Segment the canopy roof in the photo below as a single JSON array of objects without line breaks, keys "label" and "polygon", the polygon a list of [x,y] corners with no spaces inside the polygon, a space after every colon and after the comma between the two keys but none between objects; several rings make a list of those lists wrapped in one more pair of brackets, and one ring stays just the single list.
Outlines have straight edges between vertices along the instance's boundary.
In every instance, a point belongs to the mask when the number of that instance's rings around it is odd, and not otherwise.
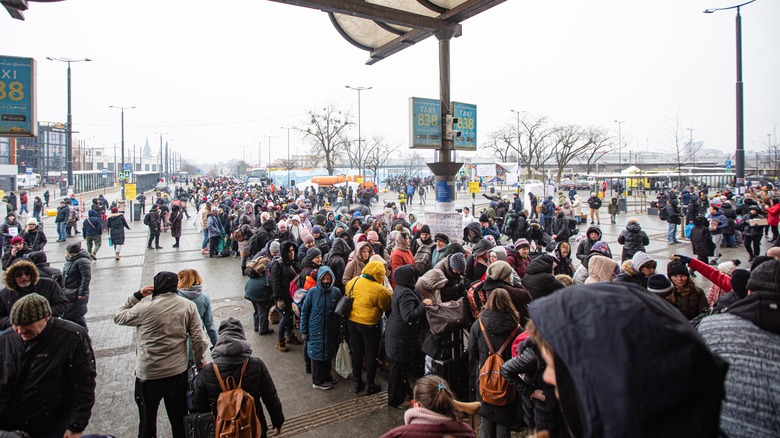
[{"label": "canopy roof", "polygon": [[375,0],[355,1],[333,0],[270,0],[278,2],[322,10],[328,13],[332,22],[340,34],[348,41],[357,47],[372,52],[366,64],[373,64],[407,47],[438,33],[448,37],[457,37],[462,34],[460,22],[507,0]]},{"label": "canopy roof", "polygon": [[56,2],[62,0],[0,0],[0,4],[5,7],[11,16],[13,18],[21,20],[24,20],[23,10],[24,11],[28,9],[28,2]]}]

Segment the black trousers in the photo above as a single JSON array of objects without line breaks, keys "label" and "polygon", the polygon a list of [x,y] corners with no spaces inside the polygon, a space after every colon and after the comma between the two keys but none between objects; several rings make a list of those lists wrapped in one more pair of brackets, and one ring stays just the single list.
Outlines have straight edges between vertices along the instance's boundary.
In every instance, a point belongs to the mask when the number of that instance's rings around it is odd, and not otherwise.
[{"label": "black trousers", "polygon": [[361,385],[363,381],[362,371],[365,358],[366,378],[366,382],[369,386],[374,384],[377,367],[377,359],[379,351],[381,332],[379,325],[366,325],[357,323],[352,321],[348,321],[348,325],[352,354],[353,378],[354,382]]},{"label": "black trousers", "polygon": [[761,237],[760,233],[758,236],[743,236],[744,246],[748,253],[751,259],[761,254],[760,247],[761,241]]},{"label": "black trousers", "polygon": [[221,236],[215,236],[209,238],[209,252],[210,256],[215,256],[219,255],[218,252],[218,245],[219,241],[221,238]]},{"label": "black trousers", "polygon": [[187,413],[186,399],[187,381],[187,372],[161,379],[143,381],[136,378],[135,389],[135,399],[138,406],[140,418],[138,438],[157,438],[157,414],[160,401],[164,400],[165,406],[172,429],[173,438],[185,438],[183,419]]},{"label": "black trousers", "polygon": [[406,395],[410,392],[410,386],[408,380],[409,373],[412,365],[410,362],[401,362],[393,360],[389,360],[389,364],[390,370],[388,382],[388,406],[400,406],[405,400]]},{"label": "black trousers", "polygon": [[270,306],[262,304],[252,301],[254,311],[253,313],[254,331],[263,333],[268,331],[269,327],[269,316]]},{"label": "black trousers", "polygon": [[331,372],[332,364],[330,360],[324,361],[320,361],[311,359],[312,377],[312,383],[316,385],[322,385],[327,382],[330,382],[332,378]]},{"label": "black trousers", "polygon": [[147,247],[152,247],[153,242],[155,246],[159,246],[159,242],[160,234],[159,230],[155,231],[150,229],[149,239],[148,240]]}]

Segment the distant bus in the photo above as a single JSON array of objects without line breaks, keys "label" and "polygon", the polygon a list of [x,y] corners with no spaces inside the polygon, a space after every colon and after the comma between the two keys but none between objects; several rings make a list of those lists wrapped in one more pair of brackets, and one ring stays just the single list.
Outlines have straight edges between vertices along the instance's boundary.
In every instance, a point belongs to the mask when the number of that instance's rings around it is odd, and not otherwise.
[{"label": "distant bus", "polygon": [[179,173],[178,171],[178,181],[184,183],[185,185],[189,183],[189,176],[188,172],[184,171],[180,171]]},{"label": "distant bus", "polygon": [[246,175],[247,177],[246,184],[248,187],[261,186],[265,186],[270,184],[271,180],[268,176],[267,170],[264,168],[252,168],[247,170]]}]

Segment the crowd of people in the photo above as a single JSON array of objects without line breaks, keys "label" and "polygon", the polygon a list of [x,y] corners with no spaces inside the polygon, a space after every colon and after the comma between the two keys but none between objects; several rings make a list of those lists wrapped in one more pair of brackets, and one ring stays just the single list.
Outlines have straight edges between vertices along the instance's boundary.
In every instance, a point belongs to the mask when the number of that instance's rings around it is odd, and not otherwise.
[{"label": "crowd of people", "polygon": [[[770,193],[712,193],[691,191],[659,193],[657,207],[669,217],[685,215],[695,257],[677,253],[666,264],[666,275],[655,273],[660,261],[648,254],[649,238],[636,219],[630,220],[617,239],[622,249],[619,263],[600,228],[601,197],[595,192],[583,203],[577,195],[532,199],[528,212],[519,197],[489,196],[490,206],[476,220],[465,207],[463,236],[447,236],[392,201],[377,206],[352,197],[339,203],[339,190],[300,190],[281,187],[250,188],[231,178],[196,179],[191,187],[176,190],[169,206],[162,194],[148,212],[149,248],[159,247],[159,234],[169,227],[177,247],[188,202],[196,204],[192,225],[203,234],[202,251],[212,257],[236,257],[236,267],[246,279],[244,292],[253,309],[251,329],[232,317],[217,323],[198,271],[158,272],[153,283],[132,294],[114,315],[114,323],[136,327],[137,350],[135,392],[141,437],[156,437],[157,407],[164,400],[174,437],[184,436],[184,419],[198,412],[216,413],[226,376],[244,382],[244,390],[262,403],[254,405],[263,435],[282,432],[284,415],[268,365],[253,355],[246,332],[274,336],[277,355],[300,351],[302,372],[310,376],[312,391],[328,391],[338,382],[332,364],[349,365],[353,393],[371,395],[383,390],[377,374],[387,371],[387,406],[405,409],[405,425],[387,432],[386,437],[451,435],[456,436],[509,437],[512,430],[530,429],[553,436],[775,436],[780,429],[776,388],[780,383],[780,248],[760,253],[760,240],[767,228],[777,243],[778,200]],[[10,362],[23,364],[30,340],[66,337],[74,345],[72,354],[57,359],[74,371],[43,369],[44,379],[59,379],[52,389],[72,407],[51,406],[48,423],[35,422],[31,409],[35,381],[20,378],[15,367],[0,371],[0,406],[0,429],[77,434],[85,429],[94,399],[94,360],[84,318],[89,291],[78,289],[75,302],[66,297],[74,282],[44,281],[44,267],[23,259],[10,260],[0,298],[0,327],[14,326],[0,335],[0,353]],[[743,234],[751,270],[741,269],[739,259],[719,263],[719,246],[730,246],[730,239],[715,237],[729,226],[728,206],[734,209],[734,234]],[[67,269],[81,272],[98,250],[86,240],[90,249],[76,251]],[[58,346],[53,341],[36,343],[36,354],[47,354]],[[694,281],[697,274],[713,284],[706,293]],[[104,226],[94,214],[81,228]],[[477,431],[465,421],[474,414],[480,419]],[[397,181],[398,192],[406,195],[409,181]],[[590,224],[581,211],[588,205]],[[205,363],[210,345],[212,364]],[[80,310],[66,316],[74,305]]]}]

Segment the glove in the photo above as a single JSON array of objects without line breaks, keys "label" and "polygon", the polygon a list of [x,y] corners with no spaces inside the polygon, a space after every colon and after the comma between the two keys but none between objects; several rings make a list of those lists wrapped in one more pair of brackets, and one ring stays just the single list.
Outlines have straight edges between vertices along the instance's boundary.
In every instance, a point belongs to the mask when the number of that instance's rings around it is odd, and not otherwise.
[{"label": "glove", "polygon": [[686,264],[690,263],[691,259],[692,258],[687,256],[676,254],[675,253],[675,257],[676,257],[682,262]]},{"label": "glove", "polygon": [[308,342],[309,339],[309,335],[307,334],[302,333],[301,336],[302,341],[307,342]]}]

